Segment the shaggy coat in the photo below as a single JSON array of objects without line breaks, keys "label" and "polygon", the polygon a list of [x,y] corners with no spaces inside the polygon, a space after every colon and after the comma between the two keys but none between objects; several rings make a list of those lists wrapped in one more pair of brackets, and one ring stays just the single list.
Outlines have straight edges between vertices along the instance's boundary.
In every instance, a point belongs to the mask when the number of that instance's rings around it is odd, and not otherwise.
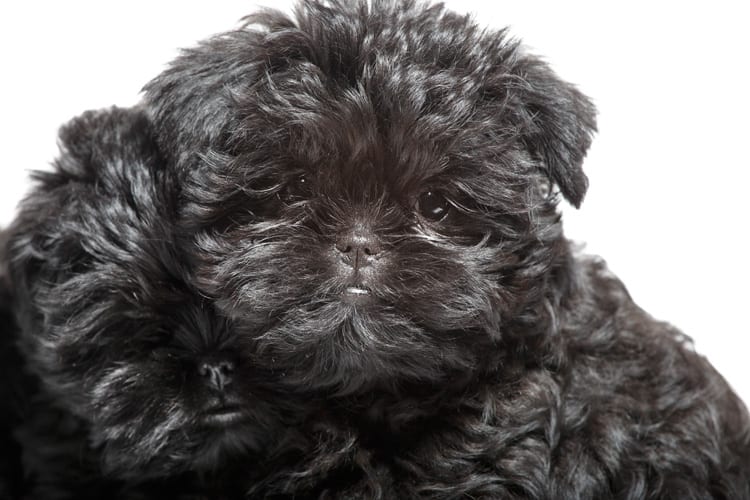
[{"label": "shaggy coat", "polygon": [[589,99],[501,31],[481,29],[470,18],[415,1],[305,1],[292,16],[269,10],[247,17],[244,25],[187,50],[147,87],[141,105],[85,113],[60,129],[61,152],[51,171],[35,173],[35,185],[2,243],[0,281],[0,353],[3,357],[0,496],[29,499],[633,499],[750,499],[750,420],[746,408],[685,335],[641,311],[602,260],[581,254],[564,236],[557,204],[561,197],[579,207],[588,185],[581,166],[595,129],[595,110]]}]

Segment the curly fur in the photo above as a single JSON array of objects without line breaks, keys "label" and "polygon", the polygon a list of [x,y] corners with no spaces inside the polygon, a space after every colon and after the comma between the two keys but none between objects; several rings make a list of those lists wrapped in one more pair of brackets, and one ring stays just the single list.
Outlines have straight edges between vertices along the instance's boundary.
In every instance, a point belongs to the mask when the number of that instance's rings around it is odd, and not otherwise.
[{"label": "curly fur", "polygon": [[[16,498],[235,498],[750,499],[750,418],[745,407],[684,334],[642,312],[601,260],[583,255],[564,238],[557,205],[560,195],[579,207],[588,185],[581,166],[596,125],[592,102],[501,31],[482,30],[468,17],[412,1],[309,1],[300,3],[293,18],[270,9],[249,17],[241,28],[213,38],[184,53],[147,86],[143,102],[135,108],[87,112],[60,129],[61,152],[52,172],[40,172],[3,244],[0,321],[5,378],[0,493]],[[439,221],[424,214],[425,192],[445,201]],[[232,411],[215,417],[210,411],[219,400]]]}]

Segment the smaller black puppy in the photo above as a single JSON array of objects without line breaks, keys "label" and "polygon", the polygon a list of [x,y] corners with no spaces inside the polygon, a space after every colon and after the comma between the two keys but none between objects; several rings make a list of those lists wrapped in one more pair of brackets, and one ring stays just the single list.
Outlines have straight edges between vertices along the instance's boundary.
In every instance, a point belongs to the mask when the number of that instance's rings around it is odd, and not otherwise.
[{"label": "smaller black puppy", "polygon": [[[176,498],[179,491],[200,492],[227,457],[248,454],[270,439],[278,417],[259,396],[259,383],[227,321],[214,314],[213,307],[191,288],[180,257],[171,239],[175,192],[167,181],[151,139],[150,126],[141,110],[112,109],[84,114],[60,130],[62,152],[53,172],[37,172],[34,193],[25,200],[12,230],[13,267],[23,270],[14,275],[16,314],[21,320],[19,345],[29,371],[19,388],[19,362],[13,365],[17,405],[7,416],[3,438],[23,448],[21,462],[26,480],[20,483],[19,464],[3,449],[15,490],[25,498],[139,498],[148,492],[148,498]],[[3,367],[13,359],[17,332],[5,307],[10,300],[3,286]],[[15,427],[10,441],[7,427]],[[193,482],[192,473],[204,476]]]}]

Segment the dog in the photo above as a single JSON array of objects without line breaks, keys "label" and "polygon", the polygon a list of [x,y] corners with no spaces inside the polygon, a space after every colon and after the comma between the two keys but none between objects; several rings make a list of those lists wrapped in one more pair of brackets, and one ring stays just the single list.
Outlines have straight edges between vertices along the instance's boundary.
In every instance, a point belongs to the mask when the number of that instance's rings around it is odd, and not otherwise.
[{"label": "dog", "polygon": [[588,98],[501,31],[483,30],[468,17],[416,1],[304,1],[292,17],[270,9],[248,17],[241,28],[210,39],[184,53],[146,86],[143,101],[133,108],[87,112],[61,129],[61,152],[52,172],[35,174],[36,184],[8,233],[4,260],[8,268],[2,338],[25,364],[9,374],[22,400],[8,409],[7,439],[15,448],[2,475],[17,498],[158,498],[525,499],[750,498],[750,419],[746,408],[685,335],[641,310],[601,259],[585,255],[565,238],[558,209],[560,198],[580,207],[588,186],[582,165],[596,127],[595,108]]},{"label": "dog", "polygon": [[20,387],[33,395],[16,414],[23,466],[33,475],[26,494],[30,498],[102,498],[106,493],[122,498],[171,498],[174,486],[165,484],[164,478],[181,478],[191,471],[213,471],[227,456],[240,455],[264,445],[277,421],[276,410],[265,406],[258,394],[264,384],[252,382],[263,376],[247,366],[228,319],[217,315],[212,305],[191,288],[170,235],[172,202],[176,199],[164,174],[146,114],[136,110],[112,109],[86,113],[67,124],[60,133],[63,151],[52,172],[36,173],[36,188],[24,204],[12,231],[10,264],[14,272],[11,301],[18,319],[19,345],[31,376]]}]

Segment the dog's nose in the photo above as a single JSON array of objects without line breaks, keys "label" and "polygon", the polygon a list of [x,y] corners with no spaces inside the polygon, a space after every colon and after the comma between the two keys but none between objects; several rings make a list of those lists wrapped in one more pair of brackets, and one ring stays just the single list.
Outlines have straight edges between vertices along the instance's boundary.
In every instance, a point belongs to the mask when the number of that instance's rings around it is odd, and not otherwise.
[{"label": "dog's nose", "polygon": [[198,370],[200,375],[206,380],[207,384],[218,391],[223,392],[226,386],[230,384],[232,380],[232,374],[234,371],[234,365],[232,362],[225,360],[212,360],[201,363]]},{"label": "dog's nose", "polygon": [[382,250],[381,243],[371,229],[361,226],[346,231],[339,235],[335,245],[336,249],[339,253],[343,262],[356,270],[363,267],[369,266]]}]

